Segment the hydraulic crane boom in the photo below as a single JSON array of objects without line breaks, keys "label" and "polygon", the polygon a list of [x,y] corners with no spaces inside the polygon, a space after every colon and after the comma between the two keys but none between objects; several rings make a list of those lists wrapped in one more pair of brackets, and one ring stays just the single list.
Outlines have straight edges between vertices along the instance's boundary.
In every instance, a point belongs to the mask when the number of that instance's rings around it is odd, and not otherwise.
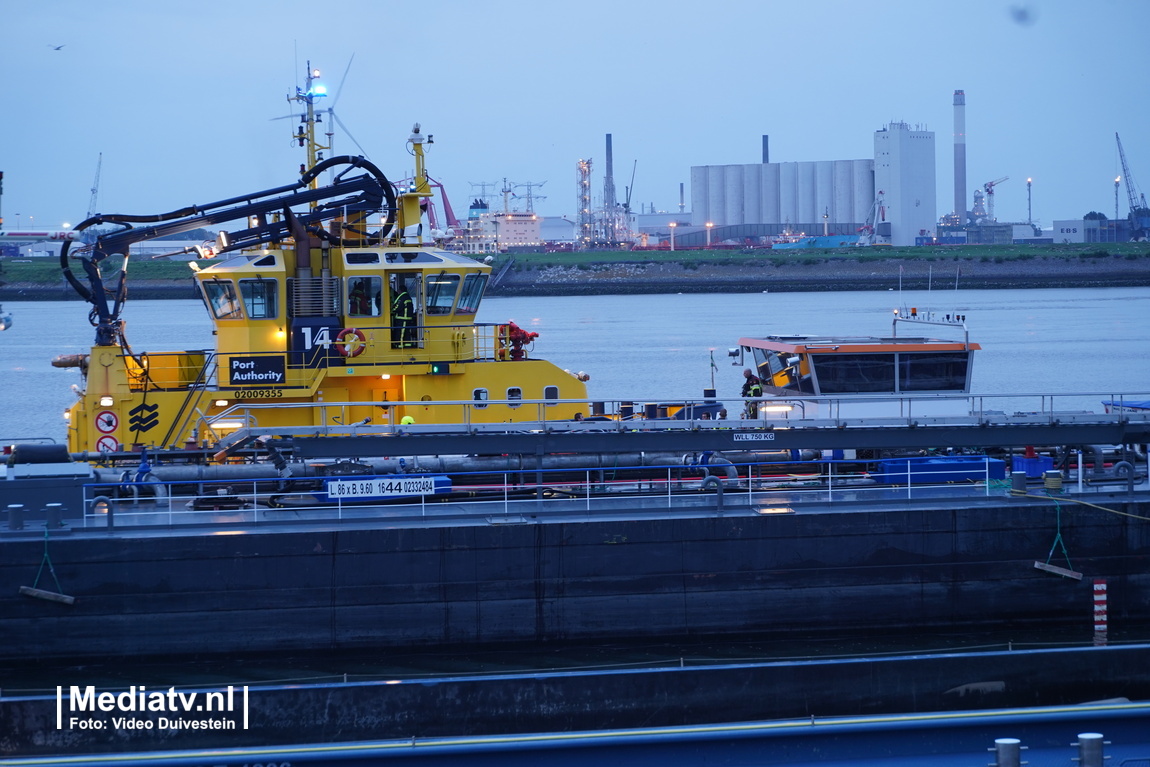
[{"label": "hydraulic crane boom", "polygon": [[[319,163],[293,184],[156,215],[98,214],[76,226],[77,233],[95,225],[113,223],[125,228],[99,236],[92,248],[72,257],[79,260],[87,278],[87,287],[73,274],[69,260],[70,241],[65,242],[59,258],[64,277],[82,298],[93,305],[93,324],[97,327],[96,346],[114,345],[120,333],[120,314],[126,299],[126,276],[130,247],[136,243],[220,223],[243,220],[247,226],[228,232],[219,253],[280,241],[306,233],[340,245],[375,244],[387,237],[396,219],[396,196],[392,185],[378,168],[362,157],[339,156]],[[100,263],[114,254],[125,256],[114,286],[109,290],[100,271]],[[330,185],[313,189],[308,186],[324,171],[346,165]],[[358,228],[374,211],[383,213],[383,226],[374,234]],[[327,232],[320,223],[342,217],[346,222],[338,235]],[[309,206],[301,213],[292,212],[292,206]],[[360,175],[348,176],[356,168],[366,171]],[[151,224],[137,228],[132,224]],[[114,300],[109,307],[109,294]]]}]

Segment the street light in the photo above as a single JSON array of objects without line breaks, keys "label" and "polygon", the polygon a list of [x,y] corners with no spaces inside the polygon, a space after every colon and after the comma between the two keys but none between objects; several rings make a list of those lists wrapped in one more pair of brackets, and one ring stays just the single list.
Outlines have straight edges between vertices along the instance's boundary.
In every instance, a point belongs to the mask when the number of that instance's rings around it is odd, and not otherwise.
[{"label": "street light", "polygon": [[711,230],[713,226],[714,226],[712,222],[706,222],[705,226],[706,228],[706,246],[709,250],[711,246]]},{"label": "street light", "polygon": [[1032,224],[1033,220],[1032,218],[1031,195],[1031,191],[1032,179],[1028,177],[1027,182],[1028,204],[1028,224]]},{"label": "street light", "polygon": [[1114,182],[1115,186],[1115,209],[1114,220],[1117,221],[1119,214],[1119,186],[1121,178],[1120,176],[1116,177]]},{"label": "street light", "polygon": [[669,223],[670,231],[670,251],[674,252],[675,248],[675,230],[677,223],[673,221]]}]

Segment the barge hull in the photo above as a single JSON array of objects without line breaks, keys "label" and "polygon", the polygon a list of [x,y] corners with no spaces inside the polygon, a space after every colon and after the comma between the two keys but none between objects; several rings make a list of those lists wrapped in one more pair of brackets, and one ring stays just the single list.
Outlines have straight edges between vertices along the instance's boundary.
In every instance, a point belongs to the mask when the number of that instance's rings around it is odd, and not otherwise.
[{"label": "barge hull", "polygon": [[[1112,499],[1107,510],[1036,501],[995,499],[942,506],[875,508],[849,504],[764,516],[748,508],[705,513],[692,510],[524,518],[524,524],[492,524],[482,518],[377,522],[372,526],[294,524],[243,529],[85,532],[6,538],[0,572],[0,605],[7,629],[0,656],[4,661],[228,654],[330,649],[488,646],[503,643],[605,642],[757,634],[778,638],[962,629],[1063,629],[1088,638],[1094,614],[1093,581],[1106,580],[1111,625],[1145,623],[1150,594],[1150,526],[1136,516],[1150,515],[1150,503]],[[20,587],[45,588],[45,574],[34,585],[46,548],[61,591],[75,600],[70,604],[28,598]],[[1059,531],[1080,581],[1034,567],[1048,558]]]}]

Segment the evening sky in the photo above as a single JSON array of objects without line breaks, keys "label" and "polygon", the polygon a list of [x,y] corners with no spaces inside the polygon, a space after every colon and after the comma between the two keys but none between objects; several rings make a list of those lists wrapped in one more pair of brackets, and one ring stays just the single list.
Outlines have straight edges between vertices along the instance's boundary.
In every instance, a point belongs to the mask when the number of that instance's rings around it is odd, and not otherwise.
[{"label": "evening sky", "polygon": [[[535,209],[546,215],[573,215],[576,205],[576,161],[592,157],[595,202],[602,194],[605,134],[613,133],[615,184],[621,199],[635,170],[632,207],[676,210],[692,165],[760,162],[762,135],[769,134],[773,162],[872,158],[874,131],[895,120],[936,132],[937,215],[952,209],[952,92],[964,88],[967,98],[968,198],[981,183],[1008,176],[996,193],[999,220],[1026,220],[1026,178],[1033,177],[1033,217],[1045,225],[1095,210],[1114,215],[1114,177],[1121,175],[1114,133],[1121,134],[1135,179],[1150,184],[1150,115],[1144,82],[1150,71],[1150,3],[1143,0],[965,0],[956,3],[931,0],[726,0],[720,4],[674,0],[583,0],[579,2],[346,0],[336,3],[248,0],[176,2],[149,0],[0,0],[1,58],[9,89],[0,130],[0,169],[6,173],[0,207],[7,228],[52,228],[84,218],[101,153],[98,213],[155,213],[290,183],[304,155],[289,138],[297,122],[271,119],[300,111],[285,99],[302,82],[307,61],[322,70],[336,114],[350,134],[336,128],[335,152],[360,154],[356,142],[394,181],[411,173],[405,143],[414,121],[435,137],[428,169],[446,188],[458,215],[478,192],[471,182],[543,183]],[[1129,211],[1123,185],[1118,212]]]}]

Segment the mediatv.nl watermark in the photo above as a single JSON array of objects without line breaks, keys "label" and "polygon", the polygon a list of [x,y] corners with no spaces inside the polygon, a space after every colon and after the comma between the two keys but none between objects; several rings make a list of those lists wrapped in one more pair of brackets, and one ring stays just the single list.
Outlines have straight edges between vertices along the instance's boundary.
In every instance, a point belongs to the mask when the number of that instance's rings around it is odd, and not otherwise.
[{"label": "mediatv.nl watermark", "polygon": [[227,730],[248,729],[248,687],[237,688],[230,686],[223,690],[209,692],[199,691],[181,692],[172,687],[162,691],[150,691],[144,686],[132,686],[124,692],[97,692],[94,686],[65,688],[58,685],[56,695],[57,729],[103,730],[107,729],[188,730]]}]

